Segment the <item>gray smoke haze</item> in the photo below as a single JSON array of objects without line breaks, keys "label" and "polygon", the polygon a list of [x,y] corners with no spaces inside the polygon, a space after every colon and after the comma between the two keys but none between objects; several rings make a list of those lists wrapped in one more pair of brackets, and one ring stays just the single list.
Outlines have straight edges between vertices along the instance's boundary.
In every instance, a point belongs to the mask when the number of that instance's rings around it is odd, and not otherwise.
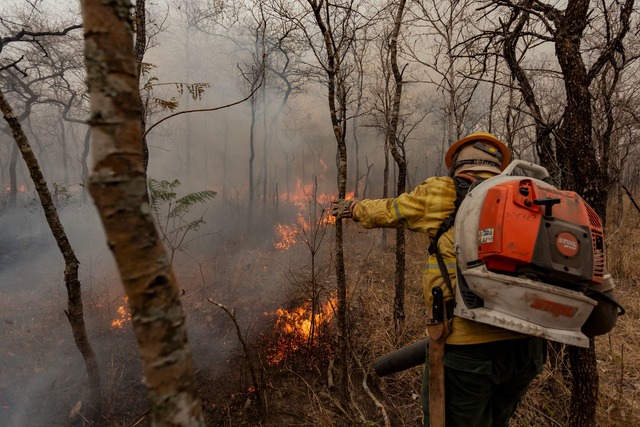
[{"label": "gray smoke haze", "polygon": [[[202,215],[205,222],[175,254],[174,267],[181,287],[196,369],[223,370],[239,344],[228,318],[206,300],[210,298],[236,309],[239,321],[251,336],[257,336],[266,325],[263,314],[289,301],[293,287],[285,274],[307,263],[309,254],[301,243],[287,251],[275,250],[277,224],[295,224],[301,203],[307,203],[300,190],[317,184],[319,193],[336,195],[336,143],[330,123],[325,88],[314,78],[302,84],[291,96],[275,124],[270,123],[283,96],[272,76],[257,93],[254,142],[255,195],[252,225],[248,225],[248,210],[251,110],[249,102],[213,112],[199,112],[170,118],[150,131],[147,137],[150,153],[149,176],[157,180],[180,181],[178,198],[193,191],[214,190],[218,196],[204,205],[194,206],[190,219]],[[64,264],[42,214],[22,159],[18,158],[16,175],[19,189],[14,209],[9,206],[10,162],[13,141],[1,123],[0,148],[0,206],[0,288],[2,292],[0,331],[3,343],[0,349],[0,426],[64,425],[74,405],[84,398],[84,365],[74,343],[65,313],[67,297],[63,277]],[[127,322],[121,329],[111,323],[122,318],[117,308],[126,306],[119,277],[91,199],[83,195],[82,156],[86,126],[60,121],[60,109],[44,105],[35,108],[25,128],[52,191],[59,184],[60,217],[79,261],[87,328],[101,368],[105,406],[116,414],[125,404],[137,401],[143,412],[146,404],[134,339]],[[172,8],[170,14],[144,60],[154,66],[142,81],[157,85],[151,93],[143,92],[151,107],[148,128],[172,112],[155,108],[154,99],[176,102],[175,112],[191,109],[208,109],[236,102],[250,93],[238,70],[251,63],[247,35],[211,36],[187,27]],[[406,143],[411,186],[437,171],[442,159],[442,124],[429,117]],[[369,198],[382,196],[383,136],[361,119],[358,130],[360,192],[367,186]],[[353,134],[349,131],[349,192],[354,190],[356,157]],[[200,98],[190,99],[185,84],[208,84]],[[86,117],[86,111],[76,111],[76,117]],[[322,244],[330,248],[329,238]]]}]

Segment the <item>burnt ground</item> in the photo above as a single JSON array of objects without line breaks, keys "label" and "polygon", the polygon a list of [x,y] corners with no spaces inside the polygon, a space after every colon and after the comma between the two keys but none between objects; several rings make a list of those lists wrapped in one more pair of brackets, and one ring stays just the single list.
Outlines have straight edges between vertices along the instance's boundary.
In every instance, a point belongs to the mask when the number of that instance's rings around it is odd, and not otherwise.
[{"label": "burnt ground", "polygon": [[[421,299],[420,280],[424,242],[414,236],[408,237],[407,320],[405,336],[393,338],[392,306],[394,253],[380,248],[380,235],[350,227],[347,245],[352,335],[350,339],[352,359],[347,371],[349,399],[341,398],[339,361],[329,370],[332,340],[315,353],[294,352],[281,365],[269,365],[269,356],[275,341],[264,333],[275,330],[274,309],[298,307],[308,273],[308,253],[300,245],[285,253],[259,247],[237,256],[229,248],[247,246],[240,240],[176,271],[185,293],[182,298],[187,316],[196,376],[207,426],[384,426],[384,415],[392,426],[417,426],[421,423],[419,401],[420,367],[381,379],[371,375],[371,363],[378,357],[422,337],[424,310]],[[64,311],[66,304],[61,257],[46,232],[25,226],[6,227],[0,216],[0,336],[0,427],[83,425],[82,418],[69,416],[85,395],[83,362],[74,344]],[[102,241],[91,239],[78,244],[88,330],[101,367],[103,398],[103,426],[150,426],[148,405],[134,338],[129,327],[118,328],[111,325],[124,301],[116,272]],[[597,425],[613,426],[640,425],[640,412],[637,408],[640,378],[637,323],[640,318],[640,297],[636,290],[639,279],[621,274],[619,290],[627,311],[612,334],[597,339],[600,384]],[[570,391],[563,378],[563,371],[548,366],[532,387],[511,424],[515,426],[549,426],[566,425]],[[248,360],[240,348],[234,326],[227,315],[207,301],[209,297],[235,309],[242,331],[248,339],[256,380],[251,378]],[[633,271],[635,262],[626,239],[624,248],[610,248],[617,271]],[[318,281],[324,289],[332,289],[331,254],[323,253]],[[259,401],[253,387],[256,382],[261,390]]]},{"label": "burnt ground", "polygon": [[[83,425],[82,417],[73,414],[75,408],[83,411],[85,392],[85,373],[83,361],[74,343],[64,311],[66,307],[66,292],[63,280],[63,260],[47,228],[33,228],[34,217],[10,218],[0,215],[0,285],[3,297],[0,302],[2,345],[0,349],[0,425],[8,427]],[[274,318],[264,315],[283,305],[291,305],[295,291],[289,292],[290,283],[283,274],[282,261],[274,259],[278,254],[271,249],[257,248],[239,256],[233,251],[219,251],[177,272],[184,292],[182,299],[188,321],[190,342],[207,425],[252,425],[277,406],[267,391],[277,390],[271,378],[280,378],[279,369],[291,376],[291,364],[279,366],[272,370],[268,365],[262,332],[273,327]],[[80,218],[80,213],[70,213],[80,227],[68,230],[81,265],[81,279],[87,329],[100,366],[103,395],[103,424],[109,426],[149,426],[149,412],[135,340],[127,322],[121,327],[112,326],[113,320],[122,320],[119,308],[126,306],[115,268],[101,236],[91,237],[96,222]],[[251,346],[251,356],[264,399],[259,401],[249,372],[247,358],[241,353],[234,325],[223,311],[208,302],[209,297],[234,309],[239,323]],[[247,247],[241,240],[225,247]]]}]

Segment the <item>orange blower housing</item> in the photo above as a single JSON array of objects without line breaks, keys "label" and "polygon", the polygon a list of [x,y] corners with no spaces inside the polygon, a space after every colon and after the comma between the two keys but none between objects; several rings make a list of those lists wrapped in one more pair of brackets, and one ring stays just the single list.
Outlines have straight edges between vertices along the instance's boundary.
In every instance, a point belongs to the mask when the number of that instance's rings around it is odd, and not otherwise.
[{"label": "orange blower housing", "polygon": [[605,252],[602,221],[592,208],[576,192],[562,191],[529,178],[525,178],[503,182],[488,189],[481,211],[478,229],[478,259],[485,263],[489,271],[522,277],[582,292],[590,285],[599,284],[603,281],[605,262]]}]

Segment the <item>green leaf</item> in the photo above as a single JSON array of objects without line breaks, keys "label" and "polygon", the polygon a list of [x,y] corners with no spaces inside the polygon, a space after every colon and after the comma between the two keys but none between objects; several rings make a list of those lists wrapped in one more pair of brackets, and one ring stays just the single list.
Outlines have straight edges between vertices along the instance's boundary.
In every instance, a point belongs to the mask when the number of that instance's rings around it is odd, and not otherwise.
[{"label": "green leaf", "polygon": [[187,195],[177,200],[176,201],[176,206],[169,214],[170,217],[178,217],[183,215],[189,212],[192,206],[196,204],[204,204],[207,200],[211,200],[218,194],[214,191],[208,190],[203,190],[205,191],[194,192]]}]

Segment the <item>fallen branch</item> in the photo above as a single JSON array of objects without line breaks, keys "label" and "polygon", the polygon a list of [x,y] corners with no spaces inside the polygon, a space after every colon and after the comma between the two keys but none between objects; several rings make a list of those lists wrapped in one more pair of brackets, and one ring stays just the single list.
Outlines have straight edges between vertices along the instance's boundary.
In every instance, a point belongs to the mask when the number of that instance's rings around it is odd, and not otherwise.
[{"label": "fallen branch", "polygon": [[[365,392],[371,399],[374,403],[376,407],[380,410],[384,423],[384,427],[390,427],[390,421],[385,408],[375,396],[371,391],[367,383],[368,372],[363,369],[363,377],[362,386]],[[358,362],[359,366],[361,364]]]},{"label": "fallen branch", "polygon": [[249,369],[252,381],[260,411],[262,411],[261,396],[262,391],[258,384],[255,369],[250,357],[250,353],[246,342],[240,328],[235,315],[235,310],[231,310],[222,304],[215,301],[210,298],[207,298],[208,301],[222,309],[230,318],[235,326],[237,335],[242,347]]},{"label": "fallen branch", "polygon": [[390,421],[387,413],[385,408],[382,404],[376,397],[370,389],[367,383],[367,379],[369,376],[369,371],[363,367],[359,357],[353,354],[353,358],[356,362],[360,369],[362,370],[363,374],[362,386],[365,392],[374,403],[374,404],[381,414],[385,427],[390,427]]}]

